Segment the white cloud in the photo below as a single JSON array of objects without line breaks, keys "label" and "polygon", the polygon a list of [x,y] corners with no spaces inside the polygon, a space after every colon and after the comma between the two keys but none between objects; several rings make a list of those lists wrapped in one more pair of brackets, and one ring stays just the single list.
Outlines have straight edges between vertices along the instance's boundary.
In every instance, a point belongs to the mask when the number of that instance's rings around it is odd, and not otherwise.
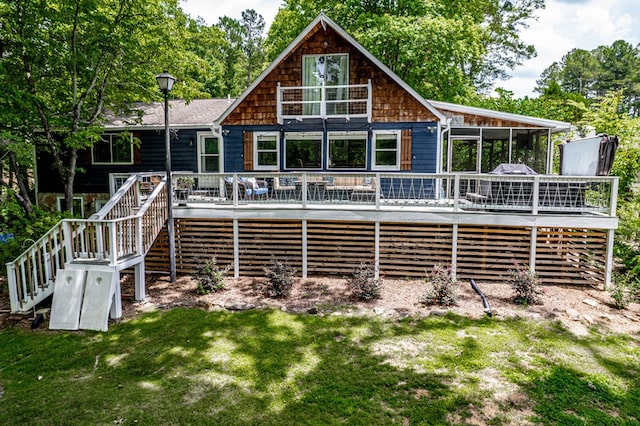
[{"label": "white cloud", "polygon": [[591,50],[601,45],[611,45],[614,41],[622,39],[634,45],[640,41],[639,34],[633,29],[640,26],[640,3],[634,0],[549,0],[546,8],[539,13],[539,21],[531,23],[531,26],[521,34],[525,41],[536,46],[538,56],[514,70],[512,79],[495,84],[512,91],[518,97],[534,95],[535,81],[546,68],[556,61],[560,61],[564,55],[574,48]]},{"label": "white cloud", "polygon": [[216,24],[221,16],[227,16],[236,19],[241,19],[241,12],[247,9],[253,9],[265,19],[267,29],[270,26],[282,2],[279,0],[233,0],[229,1],[211,0],[181,0],[180,5],[185,12],[189,14],[193,18],[202,17],[208,25]]}]

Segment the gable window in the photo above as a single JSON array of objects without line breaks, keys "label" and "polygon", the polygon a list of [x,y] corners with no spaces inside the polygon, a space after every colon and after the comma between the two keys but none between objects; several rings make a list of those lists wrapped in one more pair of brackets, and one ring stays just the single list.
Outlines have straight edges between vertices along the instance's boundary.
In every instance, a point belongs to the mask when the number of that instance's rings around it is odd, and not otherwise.
[{"label": "gable window", "polygon": [[329,140],[329,168],[337,168],[362,169],[366,168],[366,156],[367,132],[330,132],[328,136]]},{"label": "gable window", "polygon": [[101,135],[100,140],[94,143],[92,147],[92,164],[133,164],[133,137],[131,133],[107,133]]},{"label": "gable window", "polygon": [[322,133],[313,133],[287,133],[285,136],[285,169],[322,169]]},{"label": "gable window", "polygon": [[273,170],[279,168],[279,132],[265,132],[263,133],[254,133],[254,150],[255,148],[254,156],[255,160],[254,169],[259,170]]},{"label": "gable window", "polygon": [[400,170],[400,131],[381,131],[373,133],[373,163],[372,168],[379,170]]},{"label": "gable window", "polygon": [[303,92],[303,99],[304,103],[303,112],[306,115],[321,115],[322,94],[322,90],[321,86],[325,86],[325,106],[327,115],[346,114],[348,95],[348,88],[342,86],[348,85],[349,79],[349,59],[348,54],[331,54],[327,55],[307,55],[303,56],[302,73],[302,83],[305,88]]},{"label": "gable window", "polygon": [[211,134],[198,134],[198,169],[199,173],[218,173],[222,171],[222,157],[219,137]]}]

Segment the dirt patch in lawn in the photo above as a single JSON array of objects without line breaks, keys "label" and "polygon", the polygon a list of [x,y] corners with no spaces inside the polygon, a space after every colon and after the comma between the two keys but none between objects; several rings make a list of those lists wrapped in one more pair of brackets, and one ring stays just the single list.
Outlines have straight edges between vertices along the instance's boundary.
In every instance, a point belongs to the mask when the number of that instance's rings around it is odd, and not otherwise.
[{"label": "dirt patch in lawn", "polygon": [[[196,290],[196,281],[190,276],[179,277],[176,283],[170,283],[167,276],[149,276],[147,280],[147,298],[140,302],[134,301],[133,277],[123,277],[123,302],[124,318],[130,318],[147,311],[157,309],[166,309],[179,306],[196,307],[209,310],[220,309],[236,310],[269,307],[297,313],[310,313],[320,315],[337,310],[346,310],[392,318],[409,316],[418,317],[432,315],[442,315],[450,311],[456,314],[472,318],[479,318],[485,315],[481,299],[467,282],[460,283],[457,303],[454,307],[426,306],[421,301],[427,290],[427,284],[421,280],[383,280],[380,298],[369,302],[357,301],[350,297],[350,289],[345,279],[319,278],[296,279],[291,294],[286,298],[275,299],[268,297],[261,291],[265,279],[253,278],[226,279],[224,290],[206,295],[199,295]],[[512,290],[507,284],[497,283],[478,284],[489,303],[494,318],[520,318],[559,320],[576,335],[587,335],[589,326],[596,326],[618,333],[640,333],[640,304],[634,303],[624,310],[618,310],[612,304],[608,292],[588,287],[543,286],[542,304],[526,306],[514,304]]]}]

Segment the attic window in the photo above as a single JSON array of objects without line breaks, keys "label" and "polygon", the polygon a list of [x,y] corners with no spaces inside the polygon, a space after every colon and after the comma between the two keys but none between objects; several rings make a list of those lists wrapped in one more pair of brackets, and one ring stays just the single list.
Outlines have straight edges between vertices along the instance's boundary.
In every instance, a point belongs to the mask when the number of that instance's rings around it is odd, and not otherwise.
[{"label": "attic window", "polygon": [[133,164],[133,153],[132,134],[128,133],[109,133],[101,135],[100,140],[92,145],[92,164]]}]

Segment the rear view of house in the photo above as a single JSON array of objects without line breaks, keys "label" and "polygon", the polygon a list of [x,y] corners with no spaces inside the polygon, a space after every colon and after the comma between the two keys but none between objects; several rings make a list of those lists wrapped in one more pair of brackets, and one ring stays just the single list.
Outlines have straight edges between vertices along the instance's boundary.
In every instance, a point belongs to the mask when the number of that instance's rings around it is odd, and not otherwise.
[{"label": "rear view of house", "polygon": [[[85,158],[86,175],[77,177],[77,197],[86,202],[87,194],[107,200],[110,181],[112,198],[92,217],[91,226],[106,230],[100,221],[140,217],[140,225],[109,225],[109,242],[95,242],[99,250],[74,250],[72,242],[58,244],[69,252],[57,257],[59,266],[80,261],[74,253],[82,253],[84,263],[105,260],[117,264],[135,255],[141,271],[168,271],[167,234],[162,229],[163,215],[148,215],[144,227],[141,214],[172,204],[176,236],[176,265],[179,273],[193,273],[199,263],[214,256],[220,265],[234,264],[234,275],[258,275],[274,255],[297,269],[302,276],[347,274],[362,261],[371,262],[380,276],[421,277],[436,264],[450,265],[459,278],[488,282],[504,280],[515,261],[535,269],[544,283],[598,285],[610,282],[617,182],[611,177],[550,175],[554,167],[553,134],[569,130],[567,123],[425,100],[325,15],[320,14],[237,100],[195,100],[192,107],[179,101],[171,102],[171,149],[175,188],[163,186],[163,132],[156,106],[140,106],[148,120],[133,125],[113,118],[103,148],[95,148]],[[115,255],[110,247],[136,226],[138,243]],[[46,164],[39,164],[40,197],[54,199],[57,189],[44,183]],[[24,258],[10,267],[19,283],[27,283],[29,264]],[[90,227],[84,224],[66,229],[67,237],[85,241],[94,236],[74,237]],[[121,144],[123,131],[140,139],[140,146]],[[15,304],[30,293],[27,284]],[[42,288],[53,276],[44,274]],[[504,166],[513,164],[524,165],[528,169]],[[102,231],[91,233],[99,239]],[[47,252],[44,247],[31,252]]]}]

